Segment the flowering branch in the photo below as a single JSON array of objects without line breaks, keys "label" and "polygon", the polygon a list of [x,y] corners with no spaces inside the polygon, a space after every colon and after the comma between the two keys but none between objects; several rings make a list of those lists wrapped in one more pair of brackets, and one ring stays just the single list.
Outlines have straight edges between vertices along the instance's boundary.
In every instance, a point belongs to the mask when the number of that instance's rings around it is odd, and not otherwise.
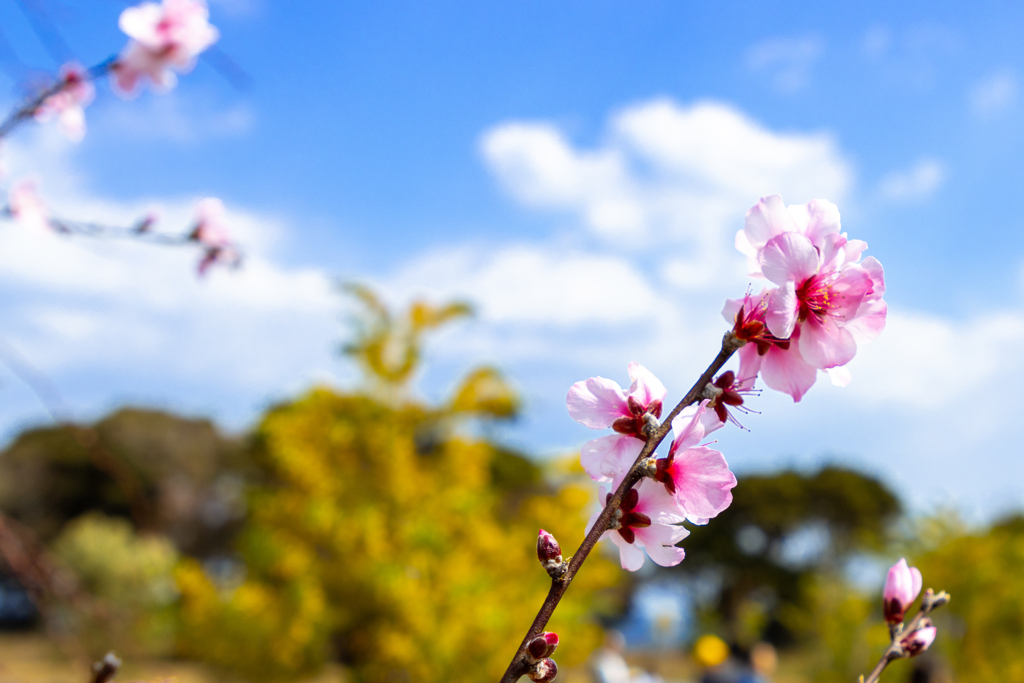
[{"label": "flowering branch", "polygon": [[936,594],[930,587],[924,592],[919,611],[909,623],[904,626],[903,619],[906,608],[915,600],[922,586],[921,571],[907,565],[906,560],[902,559],[889,570],[884,592],[884,613],[890,629],[891,641],[881,658],[867,678],[861,676],[858,683],[876,683],[890,662],[915,656],[926,650],[936,638],[937,631],[928,615],[934,610],[948,603],[951,597],[944,590]]},{"label": "flowering branch", "polygon": [[574,577],[602,535],[609,527],[625,496],[645,474],[645,462],[671,431],[672,420],[684,410],[704,397],[705,389],[733,354],[746,343],[729,330],[723,338],[721,349],[717,356],[683,398],[660,425],[655,419],[647,422],[647,440],[629,471],[611,496],[577,551],[563,567],[549,569],[552,579],[551,587],[536,617],[501,679],[501,683],[513,683],[535,665],[536,659],[529,654],[530,643],[540,636]]},{"label": "flowering branch", "polygon": [[23,123],[36,117],[50,99],[61,94],[66,90],[82,83],[83,78],[92,81],[102,78],[109,74],[118,62],[118,56],[113,56],[87,70],[83,71],[65,71],[61,78],[52,85],[28,100],[21,106],[10,113],[0,126],[0,139],[4,138]]}]

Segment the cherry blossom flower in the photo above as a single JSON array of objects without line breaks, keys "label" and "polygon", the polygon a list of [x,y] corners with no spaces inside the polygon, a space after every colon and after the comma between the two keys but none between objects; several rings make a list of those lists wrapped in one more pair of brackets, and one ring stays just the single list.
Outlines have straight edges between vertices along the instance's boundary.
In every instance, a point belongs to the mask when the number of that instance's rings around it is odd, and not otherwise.
[{"label": "cherry blossom flower", "polygon": [[61,69],[61,89],[46,98],[35,111],[34,117],[41,122],[56,118],[61,129],[71,140],[78,142],[83,139],[85,132],[85,122],[84,107],[94,99],[95,90],[85,69],[77,63],[67,63]]},{"label": "cherry blossom flower", "polygon": [[737,479],[730,470],[722,453],[705,445],[699,445],[705,434],[702,418],[708,411],[710,401],[706,399],[698,407],[696,412],[688,419],[680,415],[672,420],[673,440],[667,457],[655,460],[656,469],[652,479],[662,484],[667,492],[672,495],[691,521],[699,520],[703,523],[719,514],[731,504],[733,498],[731,491],[737,484]]},{"label": "cherry blossom flower", "polygon": [[916,567],[909,567],[905,559],[901,558],[898,562],[891,567],[888,573],[883,593],[885,619],[888,623],[893,624],[902,622],[907,608],[914,602],[921,590],[923,584],[922,575]]},{"label": "cherry blossom flower", "polygon": [[38,193],[35,182],[31,180],[22,180],[12,188],[8,198],[8,210],[13,219],[21,225],[38,230],[46,230],[51,228],[49,213],[47,208]]},{"label": "cherry blossom flower", "polygon": [[726,320],[734,324],[733,334],[747,342],[739,351],[740,367],[738,375],[742,378],[744,388],[759,374],[769,388],[789,394],[797,403],[816,380],[817,370],[806,362],[800,354],[798,343],[800,332],[798,324],[789,338],[783,339],[772,334],[765,321],[769,298],[775,289],[765,289],[755,297],[748,293],[743,300],[728,300],[722,312]]},{"label": "cherry blossom flower", "polygon": [[120,92],[126,95],[134,94],[141,78],[147,77],[157,89],[166,91],[174,87],[177,79],[172,69],[182,73],[188,72],[193,68],[197,56],[220,38],[217,29],[209,24],[207,6],[200,0],[163,0],[161,4],[146,2],[122,11],[118,27],[132,39],[112,68],[115,77],[114,82]]},{"label": "cherry blossom flower", "polygon": [[[602,539],[607,537],[619,548],[622,567],[630,571],[638,571],[644,564],[644,550],[657,565],[668,567],[677,565],[685,558],[684,550],[674,545],[689,535],[689,531],[678,524],[685,519],[685,513],[663,485],[650,479],[643,479],[636,487],[627,492],[614,516],[611,527],[602,534]],[[596,512],[588,524],[587,531],[595,524],[600,512]],[[604,500],[606,504],[612,498],[609,492]]]},{"label": "cherry blossom flower", "polygon": [[667,390],[657,378],[639,363],[631,362],[627,368],[632,383],[627,393],[616,382],[600,377],[595,377],[574,384],[568,393],[566,401],[568,410],[573,419],[593,429],[613,428],[618,433],[591,441],[583,448],[581,459],[584,469],[598,482],[610,482],[617,472],[617,463],[631,454],[634,461],[642,449],[646,438],[644,431],[649,416],[655,419],[660,417]]},{"label": "cherry blossom flower", "polygon": [[214,198],[208,198],[201,201],[197,208],[197,223],[189,238],[197,242],[204,248],[204,254],[198,266],[199,275],[205,275],[208,269],[213,265],[219,263],[236,266],[240,263],[241,257],[230,238],[225,218],[225,210],[221,200]]}]

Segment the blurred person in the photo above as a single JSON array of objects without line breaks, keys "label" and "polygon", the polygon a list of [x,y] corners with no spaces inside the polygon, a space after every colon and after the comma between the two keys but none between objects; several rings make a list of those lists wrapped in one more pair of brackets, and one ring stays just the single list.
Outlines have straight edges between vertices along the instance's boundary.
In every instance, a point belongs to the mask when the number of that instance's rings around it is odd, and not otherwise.
[{"label": "blurred person", "polygon": [[763,641],[754,645],[749,654],[749,669],[740,677],[740,683],[771,683],[771,677],[777,669],[778,657],[775,648],[770,644]]},{"label": "blurred person", "polygon": [[592,654],[591,669],[594,683],[661,683],[661,678],[640,669],[631,669],[624,658],[626,643],[624,635],[618,630],[609,630],[606,634],[602,646]]},{"label": "blurred person", "polygon": [[742,672],[730,656],[730,648],[721,638],[709,634],[701,637],[694,643],[693,657],[698,666],[704,669],[700,679],[701,683],[740,683]]}]

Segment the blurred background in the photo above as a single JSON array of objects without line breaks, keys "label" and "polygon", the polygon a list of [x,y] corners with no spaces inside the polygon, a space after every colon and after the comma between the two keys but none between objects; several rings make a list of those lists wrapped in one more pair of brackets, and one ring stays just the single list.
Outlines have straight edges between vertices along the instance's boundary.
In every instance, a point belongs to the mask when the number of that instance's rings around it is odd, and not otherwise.
[{"label": "blurred background", "polygon": [[[1024,329],[1024,226],[1015,197],[1024,178],[1022,7],[1009,3],[789,4],[634,2],[337,3],[210,0],[210,14],[222,38],[172,93],[123,101],[101,84],[80,145],[47,126],[23,127],[0,148],[3,188],[31,176],[57,215],[124,226],[154,208],[168,225],[187,225],[197,198],[220,196],[247,257],[244,269],[196,279],[191,255],[144,245],[73,240],[0,222],[0,500],[6,556],[0,586],[0,681],[72,681],[110,647],[125,655],[127,678],[209,680],[479,681],[499,676],[547,589],[532,552],[538,526],[553,532],[571,554],[597,497],[578,467],[578,448],[594,434],[567,418],[563,396],[573,382],[598,374],[624,383],[629,360],[650,367],[677,401],[718,350],[723,300],[747,291],[746,264],[732,240],[758,196],[778,192],[792,205],[824,196],[840,206],[844,228],[886,266],[889,327],[850,364],[854,382],[842,390],[821,379],[800,404],[770,392],[754,399],[743,426],[715,434],[739,481],[734,506],[684,541],[688,557],[679,567],[625,574],[613,554],[592,557],[556,615],[561,678],[613,683],[623,654],[633,680],[696,680],[754,662],[763,680],[856,680],[886,646],[879,593],[886,568],[903,555],[954,601],[936,616],[941,634],[930,656],[892,665],[890,680],[1024,681],[1024,474],[1020,342]],[[8,112],[68,59],[97,64],[124,45],[116,18],[128,3],[0,0],[0,105]]]}]

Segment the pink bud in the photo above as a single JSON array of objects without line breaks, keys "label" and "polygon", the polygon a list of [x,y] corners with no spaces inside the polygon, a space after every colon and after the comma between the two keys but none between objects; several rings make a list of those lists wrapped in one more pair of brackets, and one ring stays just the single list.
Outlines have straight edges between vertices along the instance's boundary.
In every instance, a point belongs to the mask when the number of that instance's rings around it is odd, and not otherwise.
[{"label": "pink bud", "polygon": [[549,683],[554,680],[557,675],[557,665],[552,659],[542,659],[535,664],[527,674],[531,679],[537,683]]},{"label": "pink bud", "polygon": [[889,570],[883,593],[885,618],[888,623],[893,624],[902,622],[907,608],[914,602],[921,590],[923,582],[920,571],[916,568],[908,566],[905,559],[902,558]]},{"label": "pink bud", "polygon": [[527,647],[527,649],[530,657],[535,660],[540,660],[549,657],[554,653],[559,643],[559,639],[556,633],[550,632],[545,632],[531,640]]},{"label": "pink bud", "polygon": [[561,562],[561,550],[559,544],[552,534],[542,529],[539,532],[537,544],[537,552],[538,558],[542,564],[552,561]]},{"label": "pink bud", "polygon": [[910,657],[915,656],[928,649],[937,636],[937,629],[931,625],[930,620],[923,620],[928,625],[917,629],[902,639],[902,645],[904,649]]}]

